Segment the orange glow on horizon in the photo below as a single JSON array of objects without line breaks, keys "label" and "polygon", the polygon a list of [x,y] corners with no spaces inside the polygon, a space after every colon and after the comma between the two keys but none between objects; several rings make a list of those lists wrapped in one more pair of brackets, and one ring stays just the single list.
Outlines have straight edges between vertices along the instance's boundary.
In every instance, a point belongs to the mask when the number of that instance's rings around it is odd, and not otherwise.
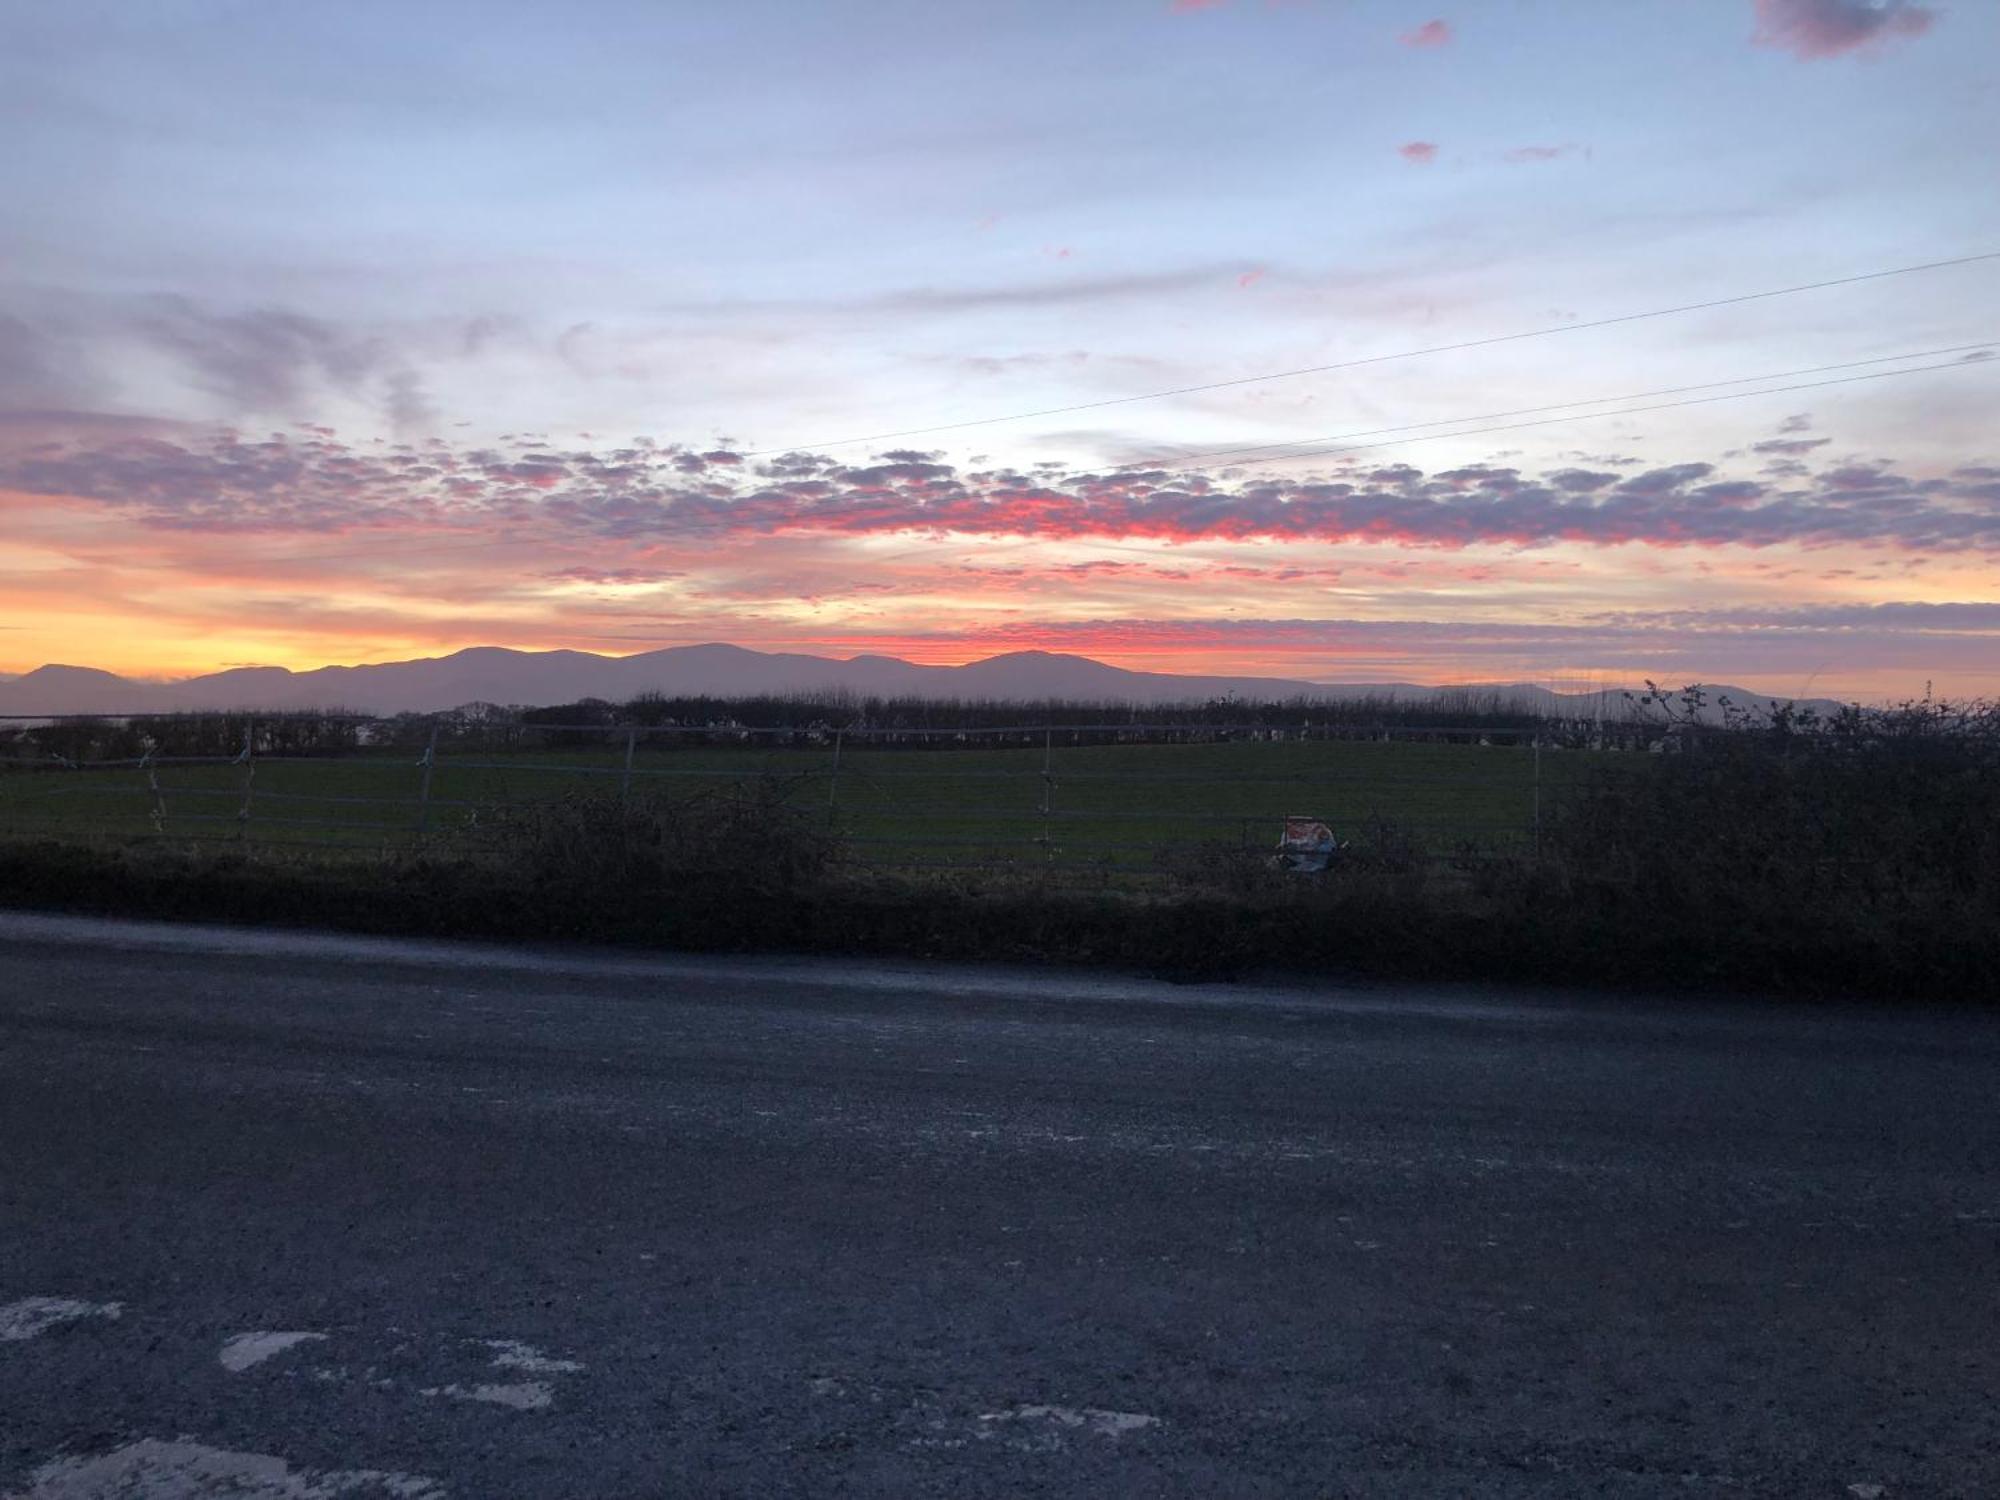
[{"label": "orange glow on horizon", "polygon": [[[1631,682],[1675,675],[1651,663],[1642,641],[1610,650],[1587,636],[1687,611],[1871,605],[1887,597],[1918,606],[2000,597],[2000,572],[1980,553],[1924,555],[1875,546],[1672,549],[1638,544],[1487,545],[1442,551],[1396,543],[978,538],[947,534],[747,535],[687,540],[471,535],[463,525],[313,542],[293,534],[221,532],[139,525],[101,505],[0,492],[0,671],[16,675],[47,663],[94,667],[145,680],[172,680],[250,664],[299,669],[431,658],[472,646],[582,650],[612,656],[714,641],[836,658],[873,653],[947,667],[1024,649],[1076,654],[1133,670],[1332,682]],[[1846,636],[1804,644],[1749,630],[1711,633],[1717,659],[1687,674],[1767,693],[1898,698],[1922,693],[1926,679],[1959,696],[2000,692],[2000,652],[1941,637],[1938,658],[1923,658],[1921,639],[1893,663],[1857,660]],[[1678,645],[1679,627],[1658,626],[1662,653]]]}]

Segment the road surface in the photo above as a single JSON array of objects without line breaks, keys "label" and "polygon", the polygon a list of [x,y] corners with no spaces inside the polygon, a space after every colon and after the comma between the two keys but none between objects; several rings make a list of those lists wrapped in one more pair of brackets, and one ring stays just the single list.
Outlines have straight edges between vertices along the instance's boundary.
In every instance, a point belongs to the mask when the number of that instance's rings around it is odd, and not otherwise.
[{"label": "road surface", "polygon": [[2000,1494],[2000,1031],[1981,1015],[1421,988],[1179,987],[1026,971],[610,956],[144,926],[0,915],[0,1497],[223,1496],[292,1500],[536,1496],[1121,1495],[1916,1496]]}]

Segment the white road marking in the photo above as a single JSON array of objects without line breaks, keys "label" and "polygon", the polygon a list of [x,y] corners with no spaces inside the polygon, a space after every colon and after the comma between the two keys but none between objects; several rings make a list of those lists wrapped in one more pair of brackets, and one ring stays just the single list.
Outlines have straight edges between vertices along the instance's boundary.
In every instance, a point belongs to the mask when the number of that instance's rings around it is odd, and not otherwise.
[{"label": "white road marking", "polygon": [[0,1307],[0,1341],[19,1341],[31,1339],[61,1323],[87,1318],[117,1319],[122,1316],[123,1306],[119,1303],[94,1303],[78,1300],[34,1295]]},{"label": "white road marking", "polygon": [[1002,1424],[1030,1423],[1086,1430],[1096,1435],[1117,1439],[1130,1432],[1157,1425],[1160,1419],[1151,1415],[1089,1408],[1076,1408],[1048,1405],[1027,1405],[1007,1411],[981,1414],[977,1420],[991,1429]]},{"label": "white road marking", "polygon": [[232,1373],[240,1373],[301,1343],[324,1340],[328,1335],[316,1332],[296,1331],[253,1331],[236,1335],[226,1341],[218,1355],[220,1363]]},{"label": "white road marking", "polygon": [[419,1394],[435,1397],[439,1396],[501,1405],[518,1410],[537,1410],[546,1408],[553,1403],[554,1390],[547,1382],[527,1382],[466,1386],[458,1384],[423,1389]]},{"label": "white road marking", "polygon": [[486,1347],[494,1351],[492,1362],[495,1366],[535,1374],[557,1374],[578,1372],[586,1368],[580,1361],[548,1357],[532,1346],[519,1341],[499,1339],[479,1340]]},{"label": "white road marking", "polygon": [[[554,1386],[544,1379],[466,1385],[457,1383],[422,1389],[421,1395],[482,1402],[524,1411],[545,1409],[554,1402]],[[551,1357],[525,1342],[505,1339],[487,1339],[475,1341],[492,1351],[491,1363],[495,1368],[537,1375],[556,1375],[580,1372],[586,1367],[580,1361]]]},{"label": "white road marking", "polygon": [[184,1440],[171,1443],[147,1438],[94,1457],[60,1458],[42,1466],[33,1476],[30,1488],[14,1500],[113,1500],[141,1496],[149,1500],[192,1500],[225,1495],[235,1500],[381,1500],[445,1500],[446,1490],[432,1478],[398,1472],[366,1469],[331,1471],[292,1468],[285,1460],[272,1455],[227,1451]]}]

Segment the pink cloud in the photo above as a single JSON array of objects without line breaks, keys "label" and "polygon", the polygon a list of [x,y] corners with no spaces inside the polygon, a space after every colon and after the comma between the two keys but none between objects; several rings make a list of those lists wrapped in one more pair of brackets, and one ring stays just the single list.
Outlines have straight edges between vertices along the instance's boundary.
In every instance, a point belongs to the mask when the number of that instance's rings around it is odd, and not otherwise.
[{"label": "pink cloud", "polygon": [[[1849,674],[1971,674],[1993,691],[2000,612],[1989,585],[2000,550],[2000,465],[1903,474],[1881,463],[1849,461],[1750,481],[1699,462],[1644,469],[1615,453],[1547,471],[1486,464],[1425,471],[1403,462],[1341,459],[1314,473],[1246,475],[945,463],[938,454],[901,450],[855,461],[801,451],[774,457],[636,439],[627,447],[518,438],[491,443],[347,443],[325,426],[260,437],[100,428],[13,435],[0,428],[0,532],[60,531],[71,566],[13,577],[4,591],[17,618],[43,623],[20,668],[58,651],[66,614],[100,633],[105,613],[131,621],[127,652],[152,652],[142,670],[187,670],[231,630],[290,645],[294,663],[416,655],[429,646],[733,639],[746,644],[840,646],[938,658],[1031,645],[1179,662],[1184,670],[1265,670],[1266,652],[1353,662],[1382,677],[1421,677],[1481,660],[1495,676],[1631,664],[1637,677],[1686,658],[1688,676],[1728,674],[1737,660],[1806,673],[1835,658]],[[1965,604],[1859,603],[1840,593],[1808,610],[1775,579],[1881,580],[1932,560]],[[1450,620],[1313,620],[1336,576],[1378,616],[1429,598]],[[1677,572],[1759,580],[1749,597],[1663,595],[1631,582]],[[1062,542],[1128,554],[1072,560],[1032,549]],[[1527,595],[1543,568],[1560,589],[1544,612]],[[1329,556],[1318,548],[1343,543],[1412,549]],[[1443,598],[1449,588],[1479,601],[1468,611]],[[1511,624],[1460,618],[1487,609]],[[826,605],[808,623],[797,602]]]},{"label": "pink cloud", "polygon": [[1437,48],[1449,44],[1453,38],[1453,28],[1442,19],[1433,19],[1399,36],[1399,40],[1403,46],[1419,49]]},{"label": "pink cloud", "polygon": [[1240,274],[1237,279],[1240,288],[1249,289],[1263,279],[1266,273],[1262,268],[1247,271]]},{"label": "pink cloud", "polygon": [[1588,149],[1574,144],[1567,143],[1553,146],[1536,145],[1514,148],[1504,153],[1504,159],[1511,163],[1529,163],[1550,161],[1577,154],[1588,156]]},{"label": "pink cloud", "polygon": [[1428,165],[1434,162],[1438,154],[1439,148],[1437,144],[1425,141],[1413,141],[1404,144],[1398,148],[1398,154],[1409,163],[1420,165]]},{"label": "pink cloud", "polygon": [[523,444],[458,450],[439,442],[385,449],[353,447],[319,435],[244,441],[227,433],[179,443],[147,438],[42,443],[0,455],[0,490],[110,505],[157,532],[354,533],[490,538],[497,528],[537,523],[571,542],[714,543],[732,537],[854,537],[892,533],[1083,540],[1364,542],[1452,550],[1478,545],[1643,544],[1659,548],[1861,545],[1912,551],[2000,554],[2000,468],[1966,467],[1947,477],[1912,479],[1880,464],[1850,463],[1786,481],[1733,479],[1698,461],[1632,473],[1567,468],[1541,474],[1493,464],[1426,472],[1408,465],[1339,463],[1322,473],[1225,480],[1168,469],[960,468],[923,451],[891,451],[857,464],[803,452],[755,463],[723,449],[700,455],[673,446],[548,450]]},{"label": "pink cloud", "polygon": [[1223,8],[1229,0],[1171,0],[1168,10],[1174,14],[1184,14]]},{"label": "pink cloud", "polygon": [[1874,45],[1896,37],[1915,37],[1927,32],[1937,17],[1935,10],[1908,0],[1887,0],[1879,5],[1862,0],[1753,0],[1757,26],[1752,38],[1754,44],[1791,52],[1801,62],[1828,58]]}]

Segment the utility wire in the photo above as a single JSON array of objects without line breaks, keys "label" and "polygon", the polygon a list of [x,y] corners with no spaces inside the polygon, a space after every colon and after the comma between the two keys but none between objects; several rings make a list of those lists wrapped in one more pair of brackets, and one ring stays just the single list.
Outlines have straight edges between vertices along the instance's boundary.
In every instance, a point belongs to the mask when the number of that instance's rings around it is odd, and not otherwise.
[{"label": "utility wire", "polygon": [[[1366,443],[1314,449],[1278,456],[1269,461],[1278,462],[1293,458],[1326,456],[1406,444],[1527,429],[1572,421],[1638,414],[1896,377],[1911,374],[1953,369],[2000,368],[2000,360],[1960,360],[1946,362],[1727,394],[1678,400],[1597,412],[1576,413],[1524,422],[1495,425],[1443,433],[1432,433]],[[1190,469],[1225,467],[1229,465],[1193,464]]]},{"label": "utility wire", "polygon": [[1988,350],[2000,341],[1991,339],[1977,343],[1908,352],[1770,373],[1758,376],[1707,382],[1597,398],[1585,398],[1490,413],[1412,423],[1235,448],[1206,450],[1120,464],[1119,470],[1172,467],[1208,460],[1235,458],[1308,445],[1471,422],[1480,422],[1557,411],[1572,407],[1598,405],[1803,376],[1887,363]]},{"label": "utility wire", "polygon": [[744,451],[742,457],[759,457],[794,451],[808,451],[961,430],[1179,396],[1465,350],[1712,309],[1892,277],[2000,259],[2000,249],[1669,307],[1310,366],[1009,414],[842,438],[790,447]]}]

